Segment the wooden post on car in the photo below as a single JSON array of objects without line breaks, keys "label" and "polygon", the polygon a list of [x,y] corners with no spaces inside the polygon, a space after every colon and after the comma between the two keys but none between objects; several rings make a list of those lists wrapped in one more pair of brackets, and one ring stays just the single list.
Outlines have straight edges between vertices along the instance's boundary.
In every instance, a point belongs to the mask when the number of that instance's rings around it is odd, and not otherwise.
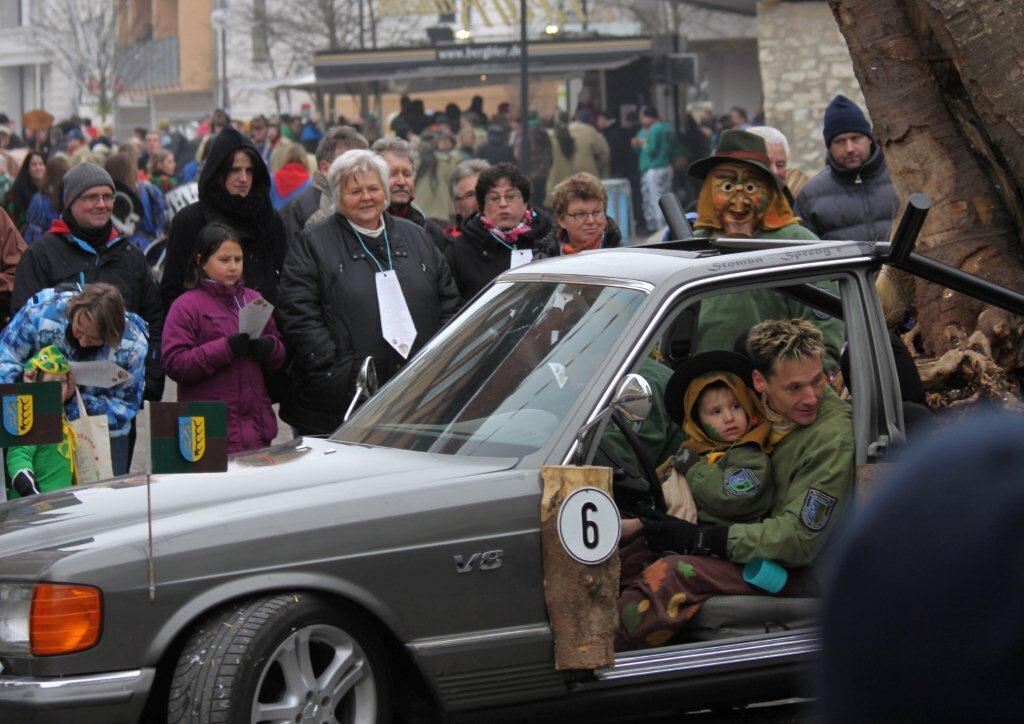
[{"label": "wooden post on car", "polygon": [[[606,467],[590,466],[546,466],[540,471],[544,485],[541,508],[541,532],[545,601],[554,638],[555,665],[557,669],[593,669],[612,665],[614,661],[614,638],[617,625],[616,603],[618,592],[620,565],[616,549],[619,535],[617,513],[610,498],[612,490],[612,470]],[[568,497],[582,488],[594,488],[606,494],[612,510],[610,516],[606,505],[597,519],[601,521],[601,548],[612,546],[610,556],[602,562],[592,564],[584,563],[570,555],[559,531],[559,510]],[[563,536],[566,526],[575,525],[582,516],[582,526],[594,525],[587,520],[587,510],[580,516],[575,515],[563,525]],[[584,531],[587,542],[597,544],[597,527]]]}]

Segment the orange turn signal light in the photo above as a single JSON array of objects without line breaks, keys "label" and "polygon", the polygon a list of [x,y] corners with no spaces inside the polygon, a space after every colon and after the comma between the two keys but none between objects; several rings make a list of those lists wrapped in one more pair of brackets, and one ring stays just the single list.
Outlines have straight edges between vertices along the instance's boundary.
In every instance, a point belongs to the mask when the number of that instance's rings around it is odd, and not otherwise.
[{"label": "orange turn signal light", "polygon": [[90,586],[62,584],[38,583],[35,587],[31,605],[30,622],[31,654],[38,656],[65,654],[83,650],[95,645],[100,638],[102,615],[102,595],[99,589]]}]

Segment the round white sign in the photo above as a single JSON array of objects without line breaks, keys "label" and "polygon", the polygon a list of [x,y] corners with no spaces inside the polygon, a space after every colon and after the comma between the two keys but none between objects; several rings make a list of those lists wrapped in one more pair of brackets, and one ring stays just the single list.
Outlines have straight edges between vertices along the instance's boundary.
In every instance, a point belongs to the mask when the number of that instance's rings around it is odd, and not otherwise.
[{"label": "round white sign", "polygon": [[591,565],[603,562],[609,558],[617,548],[620,536],[620,516],[616,505],[611,497],[599,489],[592,487],[583,487],[570,494],[560,507],[557,523],[559,538],[564,548],[571,557],[578,562]]}]

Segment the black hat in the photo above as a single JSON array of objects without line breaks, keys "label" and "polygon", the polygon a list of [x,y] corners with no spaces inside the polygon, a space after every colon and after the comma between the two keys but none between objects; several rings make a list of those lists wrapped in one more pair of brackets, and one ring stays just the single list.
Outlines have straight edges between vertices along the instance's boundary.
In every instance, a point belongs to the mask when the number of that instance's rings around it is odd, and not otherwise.
[{"label": "black hat", "polygon": [[840,94],[831,101],[825,110],[823,128],[823,133],[826,146],[830,145],[832,140],[837,136],[844,133],[859,133],[872,138],[872,128],[860,107],[853,101]]},{"label": "black hat", "polygon": [[701,375],[711,372],[728,372],[737,376],[748,386],[752,387],[753,364],[749,358],[731,351],[715,350],[697,354],[684,361],[671,377],[664,392],[664,399],[666,410],[671,418],[678,424],[683,424],[685,417],[685,411],[681,405],[687,389],[692,381]]}]

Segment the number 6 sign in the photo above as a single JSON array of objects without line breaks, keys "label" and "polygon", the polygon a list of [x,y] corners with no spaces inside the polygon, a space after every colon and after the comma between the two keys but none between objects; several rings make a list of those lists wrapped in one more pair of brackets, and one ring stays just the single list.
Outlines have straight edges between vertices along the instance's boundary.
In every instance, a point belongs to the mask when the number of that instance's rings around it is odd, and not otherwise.
[{"label": "number 6 sign", "polygon": [[581,563],[592,565],[606,561],[617,550],[620,534],[620,516],[616,505],[609,495],[595,487],[583,487],[576,490],[566,498],[559,510],[557,524],[558,535],[562,546],[573,559]]}]

